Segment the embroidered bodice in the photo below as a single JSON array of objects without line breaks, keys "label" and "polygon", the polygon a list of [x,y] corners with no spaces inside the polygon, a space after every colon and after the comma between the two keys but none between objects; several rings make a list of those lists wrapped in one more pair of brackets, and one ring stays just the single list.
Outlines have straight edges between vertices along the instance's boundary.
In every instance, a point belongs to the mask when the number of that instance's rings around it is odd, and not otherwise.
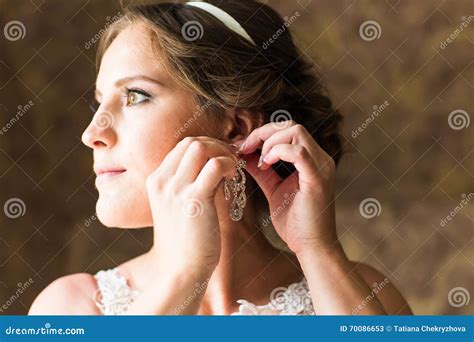
[{"label": "embroidered bodice", "polygon": [[[293,283],[287,287],[279,287],[274,289],[271,294],[269,303],[262,305],[256,305],[246,300],[241,299],[236,302],[240,304],[239,311],[231,314],[234,315],[315,315],[308,287],[307,281],[304,277],[300,282]],[[96,304],[100,310],[105,315],[125,315],[131,303],[139,296],[140,292],[129,287],[125,278],[119,274],[117,268],[97,272],[94,276],[97,282],[98,288],[95,298]]]}]

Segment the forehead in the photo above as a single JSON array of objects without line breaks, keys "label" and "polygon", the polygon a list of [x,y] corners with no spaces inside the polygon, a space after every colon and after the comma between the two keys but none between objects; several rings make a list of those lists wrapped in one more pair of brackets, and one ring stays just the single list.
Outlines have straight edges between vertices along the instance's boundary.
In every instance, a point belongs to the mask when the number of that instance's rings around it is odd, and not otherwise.
[{"label": "forehead", "polygon": [[150,34],[143,24],[135,23],[137,24],[131,24],[122,30],[112,42],[105,52],[102,58],[96,84],[98,89],[105,87],[118,80],[134,75],[143,75],[164,81],[170,78],[166,74],[161,58],[156,52],[157,47],[153,47]]}]

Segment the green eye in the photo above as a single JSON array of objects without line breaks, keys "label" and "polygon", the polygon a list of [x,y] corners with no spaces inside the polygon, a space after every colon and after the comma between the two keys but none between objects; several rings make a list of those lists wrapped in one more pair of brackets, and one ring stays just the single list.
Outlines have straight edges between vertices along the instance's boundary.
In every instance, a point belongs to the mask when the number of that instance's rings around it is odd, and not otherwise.
[{"label": "green eye", "polygon": [[141,90],[135,89],[127,89],[127,103],[126,101],[127,106],[132,106],[148,101],[151,96],[145,92]]}]

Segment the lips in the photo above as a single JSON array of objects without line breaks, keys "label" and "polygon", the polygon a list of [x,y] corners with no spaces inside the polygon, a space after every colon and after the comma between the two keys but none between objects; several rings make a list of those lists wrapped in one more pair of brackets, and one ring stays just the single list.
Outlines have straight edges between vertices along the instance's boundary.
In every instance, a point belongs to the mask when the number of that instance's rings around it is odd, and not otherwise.
[{"label": "lips", "polygon": [[121,173],[127,171],[124,169],[100,169],[96,171],[96,174],[97,176],[105,174],[116,174]]},{"label": "lips", "polygon": [[112,180],[117,178],[127,170],[122,168],[116,167],[99,167],[94,169],[95,172],[97,176],[96,179],[96,185],[100,184],[106,181]]}]

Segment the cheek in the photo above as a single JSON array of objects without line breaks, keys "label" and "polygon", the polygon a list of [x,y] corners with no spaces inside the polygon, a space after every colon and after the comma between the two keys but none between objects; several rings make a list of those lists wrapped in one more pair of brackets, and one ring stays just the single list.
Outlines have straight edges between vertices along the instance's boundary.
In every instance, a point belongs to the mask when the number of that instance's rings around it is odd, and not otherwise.
[{"label": "cheek", "polygon": [[133,134],[133,141],[128,141],[127,152],[127,159],[134,171],[143,178],[144,182],[148,176],[156,170],[169,152],[175,147],[179,140],[174,137],[170,123],[162,120],[155,122],[150,126],[141,128],[129,133]]},{"label": "cheek", "polygon": [[119,133],[119,144],[117,148],[120,152],[120,158],[127,170],[123,177],[116,183],[102,186],[99,190],[99,198],[96,207],[98,217],[102,224],[109,227],[132,228],[139,228],[153,225],[146,187],[146,178],[157,169],[167,154],[179,141],[173,134],[174,124],[161,120],[155,120],[151,122],[145,122],[128,126],[128,130]]},{"label": "cheek", "polygon": [[127,175],[112,187],[103,188],[99,193],[99,199],[96,207],[98,218],[107,227],[137,228],[153,225],[146,187],[146,178],[157,169],[165,157],[176,145],[182,139],[187,136],[193,136],[210,135],[209,132],[203,133],[201,127],[206,127],[202,117],[195,121],[199,121],[189,123],[188,116],[183,115],[179,112],[167,111],[162,111],[156,116],[145,114],[141,119],[122,126],[119,135],[117,150],[119,150],[119,158],[127,169]]}]

